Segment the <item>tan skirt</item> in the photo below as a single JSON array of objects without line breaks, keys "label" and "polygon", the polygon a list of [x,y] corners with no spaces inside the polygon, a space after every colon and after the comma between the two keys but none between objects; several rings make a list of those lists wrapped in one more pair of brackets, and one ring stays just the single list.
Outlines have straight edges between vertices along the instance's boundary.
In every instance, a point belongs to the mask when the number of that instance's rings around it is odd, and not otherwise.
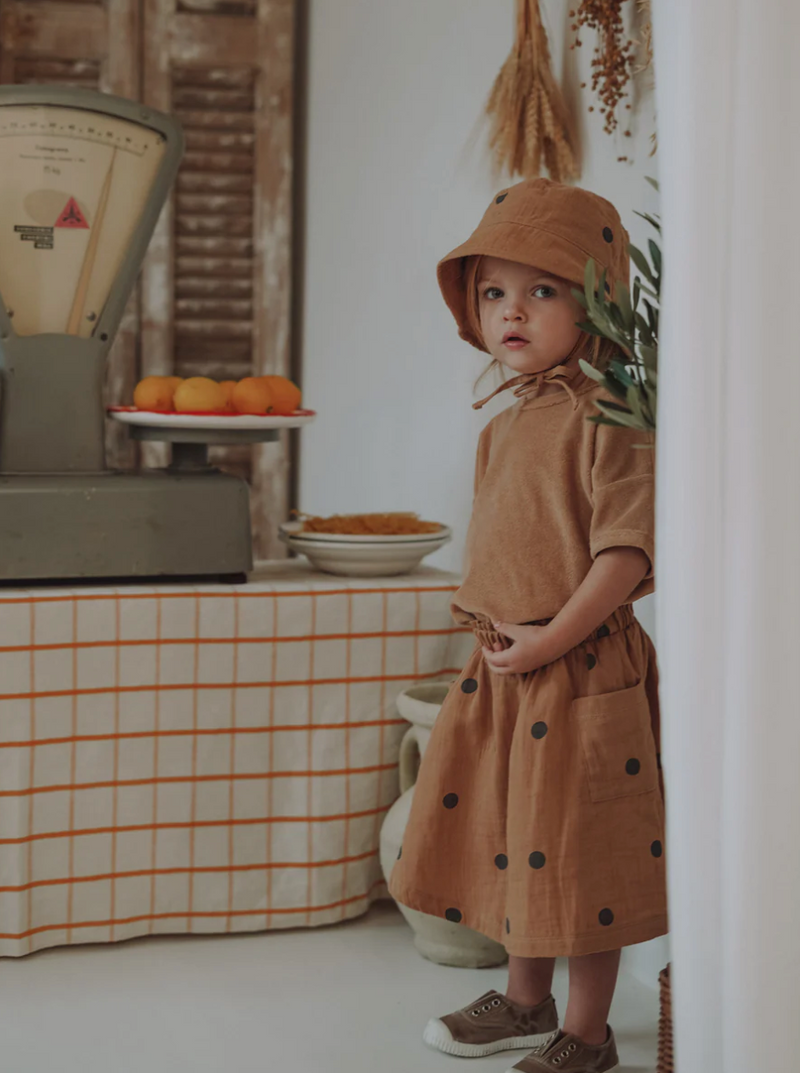
[{"label": "tan skirt", "polygon": [[403,905],[468,926],[502,943],[512,955],[527,957],[579,955],[615,949],[667,933],[663,798],[659,756],[658,670],[652,642],[627,604],[616,612],[584,642],[553,663],[523,675],[497,676],[486,663],[480,645],[498,637],[484,620],[473,626],[479,643],[440,711],[420,769],[409,822],[390,883],[390,892]]}]

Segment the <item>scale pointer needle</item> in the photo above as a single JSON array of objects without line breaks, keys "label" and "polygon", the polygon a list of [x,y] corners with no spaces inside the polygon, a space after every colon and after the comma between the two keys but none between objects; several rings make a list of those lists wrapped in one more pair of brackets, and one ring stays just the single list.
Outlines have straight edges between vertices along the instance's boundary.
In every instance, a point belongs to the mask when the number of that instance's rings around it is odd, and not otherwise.
[{"label": "scale pointer needle", "polygon": [[112,175],[117,153],[116,147],[113,151],[107,175],[102,188],[93,226],[91,232],[75,294],[74,300],[65,334],[74,335],[79,335],[83,311],[92,274],[110,192]]}]

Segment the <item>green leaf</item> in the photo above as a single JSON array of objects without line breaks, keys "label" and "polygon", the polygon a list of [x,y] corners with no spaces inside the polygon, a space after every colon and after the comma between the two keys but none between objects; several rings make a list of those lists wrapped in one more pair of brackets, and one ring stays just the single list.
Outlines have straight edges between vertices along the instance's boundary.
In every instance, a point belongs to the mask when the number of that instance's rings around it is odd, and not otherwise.
[{"label": "green leaf", "polygon": [[611,362],[611,368],[614,374],[621,383],[624,384],[626,389],[635,383],[629,372],[625,365],[618,361]]},{"label": "green leaf", "polygon": [[624,427],[621,423],[616,420],[600,415],[592,415],[587,418],[589,422],[601,425],[609,426],[617,428]]},{"label": "green leaf", "polygon": [[654,290],[645,283],[641,281],[641,290],[645,293],[649,295],[657,301],[660,301],[660,294],[655,290]]},{"label": "green leaf", "polygon": [[608,299],[606,293],[606,284],[607,270],[604,268],[601,274],[598,286],[598,304],[602,309],[605,304],[608,304]]},{"label": "green leaf", "polygon": [[633,327],[634,323],[633,310],[631,303],[630,291],[621,281],[616,288],[616,300],[622,316],[623,323],[631,335],[633,334]]},{"label": "green leaf", "polygon": [[645,344],[649,344],[653,341],[651,329],[649,325],[641,313],[635,313],[636,323],[641,338]]},{"label": "green leaf", "polygon": [[587,309],[593,314],[596,306],[595,296],[596,286],[596,268],[594,260],[590,258],[587,262],[584,275],[585,295],[587,303]]},{"label": "green leaf", "polygon": [[646,181],[658,192],[660,192],[659,182],[651,177],[645,176]]},{"label": "green leaf", "polygon": [[579,359],[579,366],[584,373],[591,378],[603,384],[605,378],[605,374],[601,372],[583,359]]},{"label": "green leaf", "polygon": [[583,331],[589,334],[601,337],[602,338],[608,338],[605,332],[592,323],[583,321],[585,322],[576,322],[576,326]]},{"label": "green leaf", "polygon": [[648,240],[648,245],[655,270],[659,277],[662,275],[662,257],[660,248],[652,239]]},{"label": "green leaf", "polygon": [[651,267],[642,253],[632,243],[629,247],[629,253],[636,266],[649,282],[655,286],[655,279]]},{"label": "green leaf", "polygon": [[601,411],[605,415],[614,418],[617,423],[626,427],[642,431],[646,431],[646,426],[643,426],[641,420],[628,410],[621,407],[617,408],[614,404],[595,400],[595,404]]},{"label": "green leaf", "polygon": [[661,231],[661,226],[659,222],[651,215],[635,211],[635,214],[646,220],[649,223],[660,233]]},{"label": "green leaf", "polygon": [[571,291],[572,295],[585,310],[587,309],[587,301],[584,292],[576,288],[572,288]]}]

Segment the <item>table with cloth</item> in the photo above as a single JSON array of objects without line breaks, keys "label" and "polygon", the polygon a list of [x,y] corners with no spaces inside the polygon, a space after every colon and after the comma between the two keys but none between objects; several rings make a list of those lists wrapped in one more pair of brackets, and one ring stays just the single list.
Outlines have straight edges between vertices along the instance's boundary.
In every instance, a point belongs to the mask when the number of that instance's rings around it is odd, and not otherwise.
[{"label": "table with cloth", "polygon": [[452,680],[474,645],[473,635],[454,626],[448,608],[459,577],[424,565],[409,575],[387,578],[343,578],[312,571],[303,559],[260,564],[246,585],[199,584],[5,588],[0,591],[0,955],[15,956],[56,945],[115,941],[148,934],[234,932],[328,924],[358,915],[386,893],[378,858],[380,824],[398,793],[396,767],[400,740],[407,726],[395,709],[396,694],[416,681]]}]

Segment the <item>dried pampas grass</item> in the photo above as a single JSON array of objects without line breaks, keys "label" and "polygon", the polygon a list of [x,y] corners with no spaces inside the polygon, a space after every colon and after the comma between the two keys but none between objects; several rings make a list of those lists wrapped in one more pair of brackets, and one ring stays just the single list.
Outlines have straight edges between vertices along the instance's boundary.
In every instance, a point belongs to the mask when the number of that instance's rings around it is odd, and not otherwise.
[{"label": "dried pampas grass", "polygon": [[485,107],[491,122],[489,145],[497,175],[504,173],[530,178],[539,177],[543,163],[553,180],[563,182],[577,179],[580,174],[579,149],[574,127],[560,89],[553,75],[548,44],[537,0],[517,0],[517,27],[515,44],[496,80]]}]

